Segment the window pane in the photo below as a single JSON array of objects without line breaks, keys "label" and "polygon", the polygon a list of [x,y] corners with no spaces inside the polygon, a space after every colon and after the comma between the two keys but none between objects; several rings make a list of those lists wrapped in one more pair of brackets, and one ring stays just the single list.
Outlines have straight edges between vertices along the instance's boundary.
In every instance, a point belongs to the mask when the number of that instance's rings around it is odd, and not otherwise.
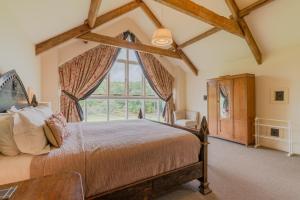
[{"label": "window pane", "polygon": [[158,120],[157,109],[157,100],[145,100],[145,118],[148,119],[154,120]]},{"label": "window pane", "polygon": [[139,96],[142,95],[142,71],[140,66],[138,65],[129,65],[129,95]]},{"label": "window pane", "polygon": [[154,91],[151,87],[148,81],[146,79],[145,81],[145,91],[146,89],[145,93],[146,91],[146,96],[155,96],[156,95]]},{"label": "window pane", "polygon": [[142,100],[128,100],[128,119],[138,119],[138,115],[139,111],[142,107]]},{"label": "window pane", "polygon": [[98,95],[103,95],[107,94],[107,78],[105,78],[100,85],[95,91],[93,94]]},{"label": "window pane", "polygon": [[117,59],[127,60],[127,49],[123,48],[121,48],[118,55]]},{"label": "window pane", "polygon": [[132,50],[129,50],[129,61],[139,62],[138,61],[136,54],[136,51]]},{"label": "window pane", "polygon": [[87,121],[106,121],[107,119],[107,100],[97,99],[88,99],[86,100],[87,112]]},{"label": "window pane", "polygon": [[110,109],[109,115],[109,119],[112,120],[124,120],[125,118],[125,100],[120,99],[122,100],[116,99],[114,100],[110,99],[109,102],[109,111]]},{"label": "window pane", "polygon": [[113,95],[124,95],[125,91],[125,63],[115,62],[110,72],[110,94]]}]

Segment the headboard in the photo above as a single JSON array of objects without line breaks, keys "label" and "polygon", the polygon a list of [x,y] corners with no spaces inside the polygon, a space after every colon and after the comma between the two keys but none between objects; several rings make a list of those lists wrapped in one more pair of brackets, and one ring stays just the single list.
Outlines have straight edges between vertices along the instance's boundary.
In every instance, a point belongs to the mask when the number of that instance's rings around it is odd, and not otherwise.
[{"label": "headboard", "polygon": [[4,112],[13,106],[16,106],[17,109],[25,107],[29,105],[29,101],[27,93],[21,80],[15,70],[12,70],[0,76],[0,113]]}]

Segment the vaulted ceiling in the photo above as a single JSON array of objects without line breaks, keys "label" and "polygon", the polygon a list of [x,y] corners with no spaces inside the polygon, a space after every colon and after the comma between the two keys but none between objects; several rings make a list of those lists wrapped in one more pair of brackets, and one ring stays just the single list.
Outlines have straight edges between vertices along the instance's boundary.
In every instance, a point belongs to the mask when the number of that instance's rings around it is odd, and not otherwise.
[{"label": "vaulted ceiling", "polygon": [[[33,43],[37,44],[43,41],[77,26],[83,24],[87,17],[90,5],[90,0],[28,0],[24,1],[14,0],[6,0],[10,10]],[[248,25],[262,53],[264,59],[274,51],[279,50],[300,44],[300,28],[297,24],[300,17],[300,0],[274,0],[274,1],[254,11],[245,18]],[[208,70],[223,64],[237,60],[252,57],[254,63],[256,62],[245,40],[230,33],[223,31],[219,31],[182,49],[196,67],[200,70]],[[212,26],[195,18],[152,0],[143,0],[152,11],[161,23],[172,31],[175,41],[179,45],[196,36],[212,28]],[[127,18],[131,20],[141,28],[148,37],[150,42],[151,36],[156,27],[146,15],[141,8],[137,8],[107,23],[108,25],[122,19]],[[230,16],[232,12],[228,9],[225,0],[194,0],[192,1],[207,8],[218,14],[226,17]],[[134,0],[102,0],[98,16],[133,1]],[[237,6],[242,9],[258,1],[256,0],[236,0]]]}]

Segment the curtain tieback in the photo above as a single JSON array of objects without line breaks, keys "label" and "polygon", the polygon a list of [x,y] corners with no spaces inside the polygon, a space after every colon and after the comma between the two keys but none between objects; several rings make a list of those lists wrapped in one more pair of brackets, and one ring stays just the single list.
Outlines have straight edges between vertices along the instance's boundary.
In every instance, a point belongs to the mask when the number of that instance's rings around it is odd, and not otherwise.
[{"label": "curtain tieback", "polygon": [[169,97],[164,101],[168,102],[170,100],[173,95],[172,92]]},{"label": "curtain tieback", "polygon": [[163,110],[162,115],[164,118],[166,114],[167,101],[168,102],[170,100],[173,95],[172,92],[171,94],[165,101],[166,103]]},{"label": "curtain tieback", "polygon": [[71,99],[76,102],[79,102],[79,99],[73,95],[64,90],[62,90],[63,93]]}]

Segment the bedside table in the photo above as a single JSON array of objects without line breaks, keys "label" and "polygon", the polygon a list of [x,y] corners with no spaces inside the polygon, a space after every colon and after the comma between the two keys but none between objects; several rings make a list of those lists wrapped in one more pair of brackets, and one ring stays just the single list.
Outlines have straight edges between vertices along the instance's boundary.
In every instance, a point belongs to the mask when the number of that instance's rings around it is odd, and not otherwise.
[{"label": "bedside table", "polygon": [[2,189],[17,185],[17,189],[16,189],[15,193],[10,200],[40,200],[38,199],[45,200],[83,200],[84,198],[81,177],[79,173],[73,172],[65,173],[46,176],[13,183],[8,184],[0,186],[0,189]]}]

